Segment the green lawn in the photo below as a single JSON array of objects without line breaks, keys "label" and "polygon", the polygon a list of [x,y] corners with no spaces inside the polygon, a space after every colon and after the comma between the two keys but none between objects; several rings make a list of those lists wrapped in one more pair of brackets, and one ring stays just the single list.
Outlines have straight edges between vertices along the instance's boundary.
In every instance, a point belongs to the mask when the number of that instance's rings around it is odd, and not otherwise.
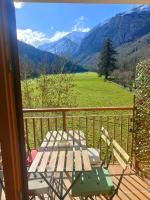
[{"label": "green lawn", "polygon": [[[112,135],[114,128],[114,114],[115,116],[115,137],[118,142],[120,141],[120,131],[122,134],[123,139],[121,145],[126,148],[126,142],[130,147],[131,143],[131,134],[129,134],[129,128],[132,127],[132,123],[131,119],[132,115],[132,111],[120,111],[99,111],[79,112],[67,113],[67,118],[66,122],[68,130],[76,130],[80,129],[87,135],[88,139],[88,145],[92,147],[93,139],[93,134],[95,135],[94,140],[97,147],[99,143],[99,134],[101,125],[106,128]],[[115,84],[108,81],[104,81],[103,79],[98,77],[96,73],[82,73],[78,74],[75,74],[75,88],[77,92],[77,107],[102,107],[133,106],[133,94],[125,89]],[[47,116],[50,116],[50,130],[62,130],[62,122],[61,113],[45,113],[41,114],[35,113],[35,116],[46,117],[42,119],[42,132],[45,134],[49,129],[48,125]],[[32,119],[28,119],[28,129],[29,139],[32,147],[34,143],[33,130],[33,123]],[[40,141],[40,134],[41,124],[40,120],[36,117],[35,122],[36,125],[35,130],[37,133],[36,138],[36,142]],[[32,81],[32,88],[36,88],[36,83],[34,79]],[[57,83],[54,87],[58,87]],[[125,140],[129,137],[129,141]],[[34,115],[29,114],[30,117]],[[130,152],[131,148],[127,151]],[[37,92],[37,89],[33,91]],[[120,121],[123,120],[123,122]]]},{"label": "green lawn", "polygon": [[92,107],[121,106],[132,106],[133,104],[133,94],[125,89],[115,84],[108,81],[104,81],[103,79],[98,77],[96,73],[85,73],[81,74],[76,74],[75,77],[76,89],[78,92],[78,97],[77,99],[78,107],[84,107],[88,106],[89,108],[90,106]]}]

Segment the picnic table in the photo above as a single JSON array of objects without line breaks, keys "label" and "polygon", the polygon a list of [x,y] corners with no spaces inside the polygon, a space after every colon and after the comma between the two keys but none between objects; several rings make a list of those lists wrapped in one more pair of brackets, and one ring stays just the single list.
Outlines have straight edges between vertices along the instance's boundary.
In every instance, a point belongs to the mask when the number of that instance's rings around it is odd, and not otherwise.
[{"label": "picnic table", "polygon": [[[46,136],[41,145],[35,158],[30,167],[28,171],[30,173],[39,173],[40,175],[47,183],[52,191],[56,194],[59,199],[63,200],[70,191],[75,183],[79,178],[81,176],[82,172],[90,171],[92,170],[86,145],[86,142],[85,137],[83,132],[78,130],[77,131],[73,131],[69,130],[71,131],[49,131],[46,135]],[[45,174],[50,173],[54,174],[56,172],[60,173],[61,180],[63,183],[63,173],[72,172],[79,172],[78,175],[67,190],[65,194],[64,195],[62,191],[60,195],[58,193],[54,186],[47,179]],[[61,191],[63,190],[61,187]]]}]

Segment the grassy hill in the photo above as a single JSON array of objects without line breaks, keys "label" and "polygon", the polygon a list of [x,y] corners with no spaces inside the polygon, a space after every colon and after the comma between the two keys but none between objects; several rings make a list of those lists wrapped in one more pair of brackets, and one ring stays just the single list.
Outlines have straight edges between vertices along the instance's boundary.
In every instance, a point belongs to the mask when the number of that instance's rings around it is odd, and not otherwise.
[{"label": "grassy hill", "polygon": [[98,77],[96,73],[85,73],[81,74],[81,73],[75,75],[76,90],[78,91],[78,97],[77,99],[78,107],[95,107],[114,106],[132,106],[133,104],[133,94],[125,89],[120,87],[117,85],[108,81],[104,81],[103,79]]}]

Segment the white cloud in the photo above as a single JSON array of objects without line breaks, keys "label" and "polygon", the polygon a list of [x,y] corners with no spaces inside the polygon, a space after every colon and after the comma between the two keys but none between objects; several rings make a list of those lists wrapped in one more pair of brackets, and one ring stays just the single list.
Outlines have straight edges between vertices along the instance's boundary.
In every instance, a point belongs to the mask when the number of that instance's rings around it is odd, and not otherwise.
[{"label": "white cloud", "polygon": [[57,31],[50,39],[49,41],[52,42],[57,41],[65,36],[71,32],[63,32]]},{"label": "white cloud", "polygon": [[75,20],[75,25],[73,26],[72,31],[85,32],[91,31],[90,30],[90,28],[89,27],[85,27],[85,21],[84,23],[85,19],[85,18],[86,17],[83,16],[79,17],[79,18]]},{"label": "white cloud", "polygon": [[30,29],[21,30],[23,29],[17,29],[17,36],[18,40],[22,41],[26,43],[34,46],[37,47],[42,44],[45,43],[49,42],[50,40],[51,39],[47,38],[45,34],[41,32],[35,31],[33,31]]},{"label": "white cloud", "polygon": [[47,37],[44,33],[37,31],[32,31],[31,29],[27,29],[21,30],[23,29],[17,29],[17,36],[18,40],[22,41],[26,43],[35,46],[33,47],[38,47],[39,45],[43,45],[42,44],[56,41],[62,38],[70,32],[62,32],[58,31],[50,38]]},{"label": "white cloud", "polygon": [[14,2],[14,5],[16,9],[19,9],[23,7],[24,5],[24,3],[16,2]]},{"label": "white cloud", "polygon": [[[38,47],[38,46],[43,44],[46,43],[54,42],[59,40],[68,34],[74,31],[82,32],[86,32],[90,31],[90,28],[85,26],[85,18],[86,17],[82,16],[75,20],[75,22],[74,26],[73,26],[71,31],[65,32],[67,31],[56,31],[52,37],[48,37],[43,33],[38,31],[34,31],[31,29],[17,29],[17,36],[18,40],[22,41],[26,43],[35,46],[33,47]],[[52,26],[49,28],[52,30],[54,30],[54,27]]]}]

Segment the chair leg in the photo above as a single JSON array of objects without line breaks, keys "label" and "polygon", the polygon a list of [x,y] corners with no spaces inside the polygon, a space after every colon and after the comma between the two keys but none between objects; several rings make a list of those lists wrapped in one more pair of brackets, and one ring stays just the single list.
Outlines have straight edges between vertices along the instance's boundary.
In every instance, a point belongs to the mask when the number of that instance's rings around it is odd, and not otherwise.
[{"label": "chair leg", "polygon": [[29,196],[29,200],[31,200],[35,199],[35,196]]},{"label": "chair leg", "polygon": [[39,199],[41,200],[45,200],[44,196],[40,195],[38,195]]}]

